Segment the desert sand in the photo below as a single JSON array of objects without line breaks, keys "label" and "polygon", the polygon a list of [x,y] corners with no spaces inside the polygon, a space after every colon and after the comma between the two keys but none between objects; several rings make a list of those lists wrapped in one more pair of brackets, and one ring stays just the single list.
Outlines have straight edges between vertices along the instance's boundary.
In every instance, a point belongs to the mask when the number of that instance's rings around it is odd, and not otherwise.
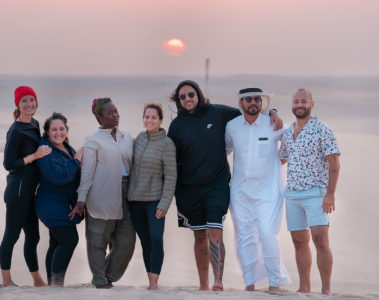
[{"label": "desert sand", "polygon": [[198,292],[195,287],[188,286],[184,287],[164,287],[158,291],[147,291],[144,287],[126,286],[119,286],[115,287],[110,290],[97,290],[93,287],[86,285],[79,285],[62,288],[51,287],[43,288],[22,287],[18,288],[14,287],[1,290],[0,297],[2,299],[53,299],[57,300],[76,299],[81,299],[85,300],[110,298],[115,300],[122,299],[149,299],[154,300],[158,299],[177,300],[183,300],[206,299],[212,300],[221,299],[235,300],[250,299],[277,299],[286,300],[297,299],[302,300],[331,299],[340,300],[347,299],[351,300],[370,299],[379,299],[379,294],[369,294],[365,295],[336,293],[329,297],[318,293],[304,294],[293,292],[284,292],[279,295],[270,295],[263,291],[249,292],[238,290],[228,289],[223,292]]}]

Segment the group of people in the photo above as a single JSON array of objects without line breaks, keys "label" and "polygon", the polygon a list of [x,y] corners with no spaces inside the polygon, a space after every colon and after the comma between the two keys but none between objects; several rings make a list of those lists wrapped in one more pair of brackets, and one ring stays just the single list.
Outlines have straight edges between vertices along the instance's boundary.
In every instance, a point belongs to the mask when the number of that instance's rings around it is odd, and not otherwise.
[{"label": "group of people", "polygon": [[[23,229],[25,234],[24,255],[36,287],[46,285],[39,272],[36,248],[39,240],[38,217],[49,230],[50,241],[45,261],[48,285],[63,286],[66,271],[79,238],[76,226],[84,217],[88,260],[92,275],[92,283],[98,288],[108,288],[123,275],[133,255],[137,233],[140,240],[150,289],[159,289],[158,282],[164,258],[163,235],[166,215],[175,194],[179,226],[191,229],[194,233],[194,250],[201,290],[209,290],[209,264],[214,274],[213,291],[223,290],[223,277],[225,254],[223,239],[223,225],[229,206],[231,211],[235,232],[235,245],[247,290],[254,291],[256,284],[266,277],[269,282],[269,292],[278,293],[279,287],[290,284],[290,278],[281,258],[278,235],[281,224],[283,200],[285,195],[287,225],[292,237],[300,280],[299,292],[311,293],[310,280],[311,256],[309,241],[311,235],[317,251],[317,262],[322,282],[322,293],[330,294],[332,259],[328,238],[329,215],[335,208],[335,193],[339,171],[339,149],[333,132],[324,124],[312,116],[313,100],[310,91],[300,88],[292,97],[292,110],[297,120],[287,129],[274,109],[269,109],[270,95],[258,88],[246,88],[239,91],[237,108],[209,103],[196,82],[187,79],[179,83],[170,98],[177,106],[178,116],[171,122],[168,133],[162,128],[163,110],[159,103],[146,103],[143,112],[144,131],[133,140],[129,133],[118,130],[119,116],[117,108],[110,98],[93,99],[92,110],[101,128],[87,138],[77,153],[69,144],[67,120],[61,113],[54,113],[45,121],[43,137],[40,137],[39,123],[33,118],[38,105],[37,95],[31,87],[21,86],[15,90],[15,121],[8,131],[4,157],[4,166],[9,172],[4,197],[6,205],[6,226],[0,250],[1,271],[4,286],[14,286],[10,272],[13,247]],[[287,163],[287,186],[284,193],[281,164]],[[226,155],[233,152],[233,177],[230,173]]]}]

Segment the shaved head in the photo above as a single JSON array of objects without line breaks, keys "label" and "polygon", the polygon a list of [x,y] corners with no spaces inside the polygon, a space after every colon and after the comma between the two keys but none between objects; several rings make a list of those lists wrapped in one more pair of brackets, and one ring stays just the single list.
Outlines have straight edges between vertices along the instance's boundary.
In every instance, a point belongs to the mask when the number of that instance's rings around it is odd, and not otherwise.
[{"label": "shaved head", "polygon": [[303,93],[307,94],[307,95],[311,101],[312,100],[313,100],[311,92],[307,89],[303,88],[298,89],[295,93],[294,96],[299,93]]}]

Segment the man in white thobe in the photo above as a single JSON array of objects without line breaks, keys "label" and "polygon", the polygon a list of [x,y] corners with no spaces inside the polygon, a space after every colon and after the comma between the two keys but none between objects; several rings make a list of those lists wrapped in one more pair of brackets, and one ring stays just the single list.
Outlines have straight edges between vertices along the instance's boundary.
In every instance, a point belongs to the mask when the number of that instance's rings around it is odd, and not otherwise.
[{"label": "man in white thobe", "polygon": [[[238,256],[247,290],[255,290],[255,284],[268,277],[269,281],[269,292],[276,293],[280,286],[289,285],[290,278],[281,257],[278,239],[278,234],[282,219],[283,193],[283,181],[278,150],[278,142],[286,128],[274,131],[274,126],[270,124],[270,117],[262,113],[262,104],[268,108],[270,99],[268,94],[257,88],[240,89],[239,96],[239,105],[243,114],[227,123],[226,131],[226,153],[234,152],[233,173],[230,188],[231,195],[230,206],[235,232],[235,243]],[[263,99],[268,102],[263,104]]]}]

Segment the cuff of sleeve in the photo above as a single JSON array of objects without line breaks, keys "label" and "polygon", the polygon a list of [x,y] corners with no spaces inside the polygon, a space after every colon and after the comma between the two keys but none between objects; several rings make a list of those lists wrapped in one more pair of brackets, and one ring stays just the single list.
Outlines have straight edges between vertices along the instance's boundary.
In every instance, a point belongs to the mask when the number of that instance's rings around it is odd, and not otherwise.
[{"label": "cuff of sleeve", "polygon": [[157,209],[160,209],[166,212],[167,214],[168,208],[168,207],[164,205],[161,204],[161,201],[160,201],[157,207]]},{"label": "cuff of sleeve", "polygon": [[85,197],[80,195],[80,193],[78,196],[77,203],[81,202],[83,203],[87,202],[85,200]]}]

